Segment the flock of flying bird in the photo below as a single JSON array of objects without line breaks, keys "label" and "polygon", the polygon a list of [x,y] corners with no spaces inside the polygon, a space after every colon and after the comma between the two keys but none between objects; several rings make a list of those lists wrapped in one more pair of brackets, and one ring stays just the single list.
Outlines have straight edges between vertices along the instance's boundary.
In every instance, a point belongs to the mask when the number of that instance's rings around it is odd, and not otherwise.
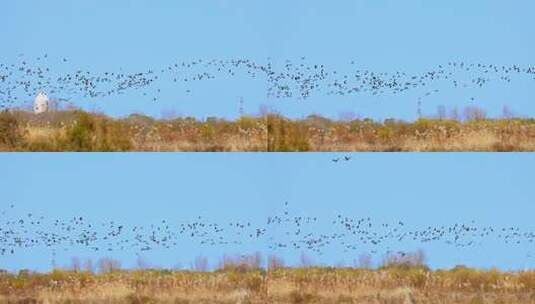
[{"label": "flock of flying bird", "polygon": [[246,245],[253,245],[273,251],[286,250],[309,251],[320,256],[334,247],[338,251],[361,253],[363,248],[368,248],[371,253],[390,251],[408,243],[419,246],[431,243],[440,243],[458,248],[464,248],[481,245],[486,241],[497,241],[507,246],[534,244],[535,238],[535,231],[516,226],[502,227],[477,225],[474,221],[447,225],[430,225],[423,227],[417,227],[401,220],[389,223],[367,216],[354,217],[335,213],[331,219],[295,214],[291,211],[291,207],[287,201],[279,212],[266,218],[266,222],[260,223],[244,220],[225,222],[212,222],[200,216],[190,220],[179,222],[164,219],[147,225],[135,225],[113,221],[95,222],[78,215],[68,219],[48,218],[30,213],[23,214],[12,204],[0,213],[0,256],[13,255],[20,251],[35,248],[46,248],[52,250],[91,250],[97,252],[128,251],[138,253],[160,249],[171,249],[193,244],[218,248]]},{"label": "flock of flying bird", "polygon": [[188,61],[180,61],[155,69],[148,69],[136,72],[114,71],[94,72],[82,69],[72,69],[71,62],[66,58],[59,60],[51,60],[47,54],[30,60],[21,54],[15,63],[0,63],[0,107],[7,108],[16,107],[30,100],[43,90],[60,101],[100,100],[107,97],[121,95],[131,91],[139,91],[147,100],[158,101],[164,88],[172,88],[173,93],[190,94],[192,83],[217,79],[231,79],[239,77],[265,80],[267,97],[278,98],[306,99],[313,94],[320,93],[330,95],[350,95],[365,93],[373,95],[388,94],[398,94],[408,90],[423,89],[420,93],[420,99],[440,91],[432,88],[433,83],[439,81],[447,81],[453,88],[482,87],[492,81],[511,82],[514,75],[523,75],[535,80],[535,66],[503,65],[479,63],[449,62],[419,73],[395,72],[375,72],[369,69],[362,69],[353,61],[341,71],[332,69],[323,64],[311,63],[304,57],[293,61],[275,62],[268,58],[266,62],[261,63],[248,59],[199,59]]}]

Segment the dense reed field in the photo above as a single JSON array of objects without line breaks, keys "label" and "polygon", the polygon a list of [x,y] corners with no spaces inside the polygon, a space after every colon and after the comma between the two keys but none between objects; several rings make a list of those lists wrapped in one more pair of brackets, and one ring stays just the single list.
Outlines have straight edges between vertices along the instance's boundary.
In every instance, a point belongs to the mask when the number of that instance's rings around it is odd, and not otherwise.
[{"label": "dense reed field", "polygon": [[364,303],[368,304],[397,303],[401,304],[418,303],[465,303],[469,304],[492,303],[535,303],[535,272],[502,272],[495,270],[478,270],[460,267],[449,270],[432,271],[424,267],[392,267],[376,269],[350,268],[307,267],[303,268],[254,269],[242,268],[220,269],[212,272],[157,270],[116,270],[99,273],[57,270],[45,275],[22,270],[17,274],[4,273],[0,275],[0,303]]},{"label": "dense reed field", "polygon": [[407,122],[391,119],[380,122],[369,119],[331,120],[317,115],[294,120],[275,114],[242,117],[234,121],[210,118],[201,121],[194,118],[155,119],[147,116],[135,114],[125,118],[113,118],[100,114],[77,111],[59,111],[36,115],[23,111],[0,112],[0,151],[274,151],[462,151],[535,151],[535,119],[506,118],[498,119],[488,119],[478,114],[477,109],[473,109],[465,119],[440,118],[422,118],[414,122]]}]

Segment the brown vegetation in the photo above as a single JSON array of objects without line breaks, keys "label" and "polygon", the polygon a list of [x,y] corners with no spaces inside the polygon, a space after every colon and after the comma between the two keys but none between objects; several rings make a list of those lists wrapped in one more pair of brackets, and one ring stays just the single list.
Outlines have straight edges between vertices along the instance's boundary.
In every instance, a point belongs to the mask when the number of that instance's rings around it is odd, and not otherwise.
[{"label": "brown vegetation", "polygon": [[212,272],[195,270],[162,270],[150,269],[126,271],[120,269],[113,259],[104,259],[99,262],[99,272],[95,273],[90,269],[82,271],[79,266],[70,270],[56,270],[45,275],[24,270],[16,274],[0,272],[0,303],[288,303],[364,303],[368,304],[399,303],[468,303],[535,303],[535,272],[501,272],[497,270],[477,270],[459,266],[449,270],[431,270],[422,263],[421,256],[417,253],[406,257],[388,256],[379,269],[317,267],[285,268],[281,259],[271,255],[270,260],[277,260],[276,267],[269,267],[267,271],[261,268],[262,260],[260,254],[222,258],[217,270]]},{"label": "brown vegetation", "polygon": [[135,114],[126,118],[114,119],[104,115],[77,111],[59,111],[37,115],[22,111],[0,112],[0,151],[297,151],[535,151],[535,119],[506,118],[498,119],[486,119],[483,112],[467,107],[462,120],[440,118],[421,118],[413,123],[390,119],[380,122],[369,119],[355,119],[336,121],[313,115],[303,119],[292,120],[277,114],[267,114],[260,116],[246,116],[234,121],[212,118],[201,121],[194,118],[155,119],[147,116]]},{"label": "brown vegetation", "polygon": [[377,270],[346,268],[325,268],[279,269],[270,271],[268,294],[272,303],[398,303],[449,303],[535,303],[535,272],[505,273],[494,270],[483,271],[460,267],[445,271],[431,271],[423,267],[390,267]]}]

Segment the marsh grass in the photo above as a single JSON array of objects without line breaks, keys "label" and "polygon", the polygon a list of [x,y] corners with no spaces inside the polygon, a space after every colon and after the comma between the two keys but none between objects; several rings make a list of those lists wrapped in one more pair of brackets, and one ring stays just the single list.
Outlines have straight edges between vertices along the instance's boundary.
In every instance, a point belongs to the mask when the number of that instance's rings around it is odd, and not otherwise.
[{"label": "marsh grass", "polygon": [[152,269],[136,270],[122,270],[115,260],[107,258],[100,259],[98,272],[75,270],[56,270],[45,274],[22,270],[16,274],[0,271],[0,303],[235,303],[370,303],[374,304],[393,303],[535,303],[535,271],[505,272],[494,269],[482,270],[459,266],[449,270],[432,270],[426,266],[421,254],[415,252],[407,256],[387,255],[377,269],[346,267],[322,267],[311,265],[304,268],[284,267],[281,259],[272,255],[268,260],[276,260],[279,267],[264,269],[261,254],[224,256],[214,271]]},{"label": "marsh grass", "polygon": [[212,151],[260,151],[279,152],[332,151],[535,151],[535,119],[508,118],[488,119],[481,115],[469,115],[462,121],[453,119],[423,118],[411,123],[389,118],[381,122],[368,119],[358,119],[338,121],[314,115],[301,119],[289,119],[271,112],[260,116],[245,116],[233,121],[211,117],[201,121],[190,117],[159,119],[137,114],[124,118],[111,118],[102,114],[85,112],[76,110],[45,113],[37,115],[22,111],[0,112],[0,151]]}]

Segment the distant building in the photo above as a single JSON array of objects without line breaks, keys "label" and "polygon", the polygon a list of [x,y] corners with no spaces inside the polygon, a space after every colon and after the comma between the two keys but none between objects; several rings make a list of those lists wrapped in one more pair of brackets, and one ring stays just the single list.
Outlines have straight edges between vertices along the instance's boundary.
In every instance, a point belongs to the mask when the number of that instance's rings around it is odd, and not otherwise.
[{"label": "distant building", "polygon": [[36,97],[34,101],[34,105],[33,110],[34,108],[34,113],[37,114],[43,113],[49,111],[49,105],[50,101],[48,97],[45,92],[40,92]]}]

